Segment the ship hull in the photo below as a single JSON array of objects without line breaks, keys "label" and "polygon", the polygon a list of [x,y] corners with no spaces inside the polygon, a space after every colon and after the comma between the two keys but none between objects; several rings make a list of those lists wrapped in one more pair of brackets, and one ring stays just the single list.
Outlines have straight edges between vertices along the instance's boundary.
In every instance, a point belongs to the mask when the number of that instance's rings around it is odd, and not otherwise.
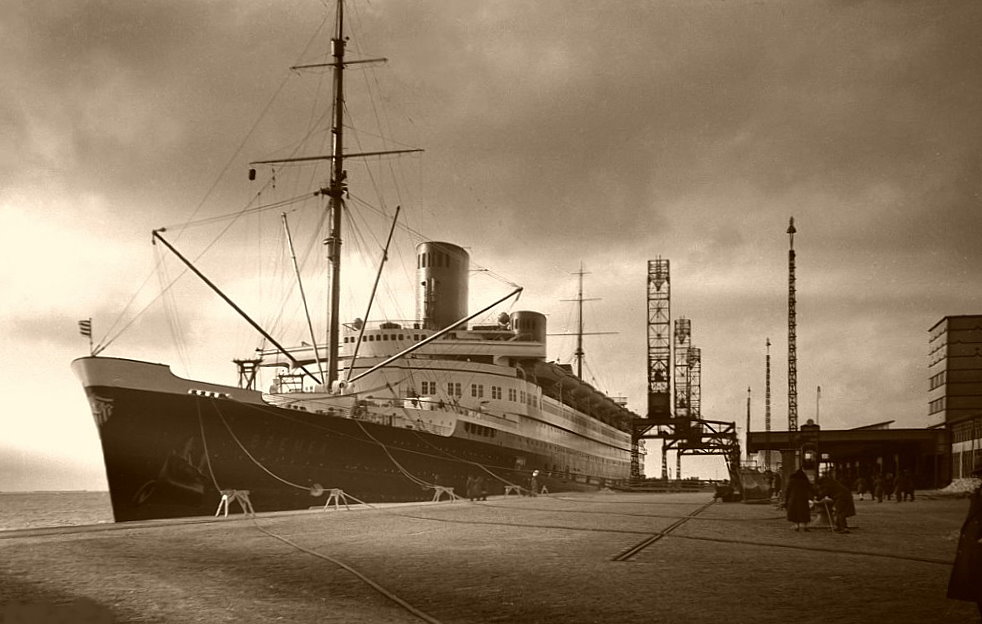
[{"label": "ship hull", "polygon": [[[506,484],[527,485],[532,467],[552,465],[552,458],[496,445],[372,423],[342,416],[311,413],[265,404],[258,392],[181,380],[160,365],[105,358],[84,358],[75,362],[99,430],[114,516],[116,522],[216,514],[224,490],[246,491],[256,512],[303,509],[324,504],[332,489],[340,489],[353,499],[371,503],[433,500],[436,485],[453,488],[464,496],[468,477],[481,476],[489,494],[503,494]],[[552,491],[592,489],[611,483],[603,479],[542,471],[538,481]]]}]

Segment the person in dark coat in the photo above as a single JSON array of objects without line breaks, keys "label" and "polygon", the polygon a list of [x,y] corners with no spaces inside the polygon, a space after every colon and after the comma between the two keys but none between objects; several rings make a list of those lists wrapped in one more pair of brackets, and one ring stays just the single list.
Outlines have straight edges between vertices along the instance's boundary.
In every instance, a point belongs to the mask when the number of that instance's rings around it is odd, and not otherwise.
[{"label": "person in dark coat", "polygon": [[810,503],[813,495],[813,488],[806,474],[800,468],[789,477],[785,495],[785,503],[788,522],[792,523],[792,530],[799,531],[811,521]]},{"label": "person in dark coat", "polygon": [[856,513],[852,492],[846,487],[831,477],[824,477],[821,489],[823,495],[832,500],[832,508],[834,519],[834,530],[838,533],[849,533],[847,518],[855,515]]},{"label": "person in dark coat", "polygon": [[776,498],[780,499],[783,493],[783,478],[780,470],[774,472],[773,476],[772,487],[771,495]]},{"label": "person in dark coat", "polygon": [[879,502],[882,503],[884,494],[884,479],[882,475],[878,474],[873,477],[873,492],[872,496]]},{"label": "person in dark coat", "polygon": [[914,490],[915,492],[914,480],[909,471],[905,470],[898,476],[896,483],[896,492],[897,502],[902,502],[907,500],[909,495],[910,502],[914,502]]},{"label": "person in dark coat", "polygon": [[478,500],[487,501],[487,487],[485,483],[484,477],[482,475],[478,475],[475,479],[475,489],[477,494]]},{"label": "person in dark coat", "polygon": [[890,500],[894,492],[895,486],[895,482],[894,477],[892,473],[887,473],[885,478],[883,482],[883,487],[885,495],[887,500]]},{"label": "person in dark coat", "polygon": [[[947,591],[947,598],[975,602],[982,618],[982,480],[970,497],[969,511],[961,529],[956,555]],[[972,476],[978,479],[982,479],[982,462],[977,462]]]},{"label": "person in dark coat", "polygon": [[538,470],[533,471],[529,481],[529,496],[536,497],[540,492],[540,487],[538,478],[539,472]]},{"label": "person in dark coat", "polygon": [[468,498],[472,502],[479,498],[480,494],[479,494],[477,477],[473,475],[468,475],[466,482],[466,494]]}]

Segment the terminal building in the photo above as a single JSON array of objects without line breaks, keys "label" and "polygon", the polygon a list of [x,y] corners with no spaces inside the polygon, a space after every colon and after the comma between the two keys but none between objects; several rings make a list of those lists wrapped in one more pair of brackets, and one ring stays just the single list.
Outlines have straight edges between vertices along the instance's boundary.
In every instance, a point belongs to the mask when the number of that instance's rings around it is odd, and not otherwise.
[{"label": "terminal building", "polygon": [[[929,330],[926,428],[919,429],[891,429],[891,421],[845,430],[820,430],[818,443],[822,471],[832,471],[845,482],[858,478],[907,472],[914,476],[917,488],[942,488],[953,480],[967,478],[975,466],[982,461],[982,315],[944,316]],[[795,450],[800,438],[799,432],[774,431],[748,433],[748,452],[778,451],[781,455],[784,473],[797,462]]]},{"label": "terminal building", "polygon": [[967,478],[977,462],[982,462],[982,315],[945,316],[929,330],[929,383],[928,410],[930,421],[947,432],[950,446],[950,475],[952,479]]}]

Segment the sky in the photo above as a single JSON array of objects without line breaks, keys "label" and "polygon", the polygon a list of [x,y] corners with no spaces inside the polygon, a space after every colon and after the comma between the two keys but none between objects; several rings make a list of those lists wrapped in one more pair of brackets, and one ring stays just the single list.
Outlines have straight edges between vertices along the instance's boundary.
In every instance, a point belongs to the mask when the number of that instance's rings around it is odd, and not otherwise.
[{"label": "sky", "polygon": [[[587,379],[643,414],[646,398],[646,261],[659,257],[671,260],[672,318],[691,318],[694,345],[702,349],[702,417],[745,425],[747,388],[751,388],[751,430],[764,429],[765,340],[772,341],[772,428],[787,427],[788,219],[796,219],[798,421],[817,416],[823,428],[849,428],[893,419],[895,427],[928,427],[927,330],[945,315],[982,313],[982,115],[982,4],[969,1],[853,2],[681,1],[353,0],[348,11],[349,59],[387,57],[385,64],[359,66],[348,73],[349,150],[424,148],[421,154],[349,164],[351,223],[344,246],[355,278],[342,303],[344,319],[361,317],[392,209],[400,205],[400,251],[392,253],[379,303],[369,318],[412,318],[412,243],[425,239],[450,241],[468,249],[475,269],[469,295],[474,310],[521,284],[522,298],[494,312],[531,308],[548,314],[551,333],[575,328],[576,272],[583,268],[586,331],[615,333],[585,337]],[[150,240],[156,227],[288,343],[305,340],[294,287],[274,286],[274,278],[291,275],[278,213],[286,210],[306,275],[323,271],[317,198],[262,212],[265,225],[203,220],[311,192],[327,181],[321,168],[259,166],[255,183],[246,179],[249,161],[326,152],[329,74],[289,71],[289,66],[325,61],[334,4],[315,0],[168,2],[6,0],[0,34],[0,329],[6,353],[0,368],[5,407],[0,414],[0,490],[106,488],[98,434],[70,361],[90,351],[75,322],[91,317],[102,355],[166,362],[181,376],[235,384],[232,360],[260,345],[255,333]],[[683,476],[724,477],[722,461],[683,459]],[[549,358],[569,363],[575,346],[569,338],[550,337]],[[651,443],[647,474],[659,474],[658,443]],[[309,277],[311,300],[323,294],[323,279]]]}]

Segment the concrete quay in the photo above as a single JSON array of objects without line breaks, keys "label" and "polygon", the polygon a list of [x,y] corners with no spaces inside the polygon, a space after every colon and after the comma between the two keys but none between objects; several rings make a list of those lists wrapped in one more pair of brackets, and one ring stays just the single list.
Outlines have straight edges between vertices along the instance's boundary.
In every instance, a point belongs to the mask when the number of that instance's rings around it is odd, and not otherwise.
[{"label": "concrete quay", "polygon": [[921,496],[913,503],[858,501],[851,534],[835,534],[825,527],[795,533],[773,504],[713,503],[707,492],[667,494],[602,492],[402,505],[242,516],[0,532],[0,622],[150,622],[154,623],[273,622],[409,623],[520,622],[579,623],[638,622],[693,623],[970,622],[978,620],[975,604],[946,600],[945,590],[967,499]]}]

